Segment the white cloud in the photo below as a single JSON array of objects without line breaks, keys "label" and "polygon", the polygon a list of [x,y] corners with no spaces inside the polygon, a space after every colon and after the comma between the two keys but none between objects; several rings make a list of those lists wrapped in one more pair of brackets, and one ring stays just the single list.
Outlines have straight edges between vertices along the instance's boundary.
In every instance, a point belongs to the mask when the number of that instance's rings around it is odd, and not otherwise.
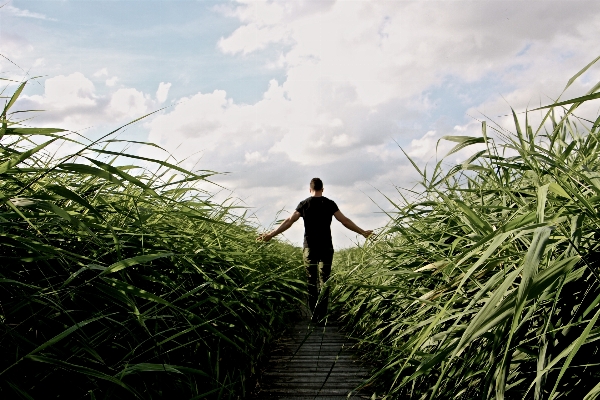
[{"label": "white cloud", "polygon": [[45,110],[44,113],[32,115],[36,118],[36,126],[50,126],[73,130],[80,130],[93,126],[106,124],[108,120],[110,124],[127,122],[140,117],[157,108],[158,104],[151,96],[133,88],[122,88],[106,94],[98,94],[92,81],[80,72],[76,72],[69,75],[61,75],[49,78],[44,83],[44,93],[39,95],[22,95],[16,105],[22,109],[32,109]]},{"label": "white cloud", "polygon": [[0,58],[0,64],[3,70],[8,69],[14,70],[16,72],[22,74],[24,71],[14,64],[15,61],[19,62],[20,60],[33,53],[34,47],[27,39],[20,35],[14,33],[2,31],[1,54],[9,59]]},{"label": "white cloud", "polygon": [[[306,2],[242,2],[232,13],[244,24],[228,37],[220,39],[219,46],[226,53],[248,53],[262,49],[271,43],[285,42],[294,44],[283,56],[289,72],[286,87],[292,89],[292,85],[301,85],[315,96],[321,83],[328,82],[335,86],[350,85],[357,94],[357,101],[369,106],[375,106],[396,98],[408,98],[419,94],[426,88],[441,82],[446,76],[454,76],[469,82],[479,79],[486,75],[517,67],[520,74],[539,59],[531,56],[540,46],[564,38],[581,42],[581,29],[598,31],[598,4],[578,2],[579,7],[553,2],[549,9],[548,2],[512,2],[509,7],[502,1],[462,2],[449,1],[431,2],[348,2],[338,1],[307,11],[301,8]],[[565,51],[558,47],[542,49],[551,57],[550,64]],[[586,49],[577,52],[581,54],[600,47],[591,40],[593,33],[589,32],[589,40],[584,40]],[[527,46],[531,47],[524,55],[516,56]],[[491,19],[484,17],[490,15],[498,16]],[[568,53],[574,53],[570,45]],[[532,18],[537,22],[531,25]]]},{"label": "white cloud", "polygon": [[115,77],[110,78],[105,81],[106,86],[111,87],[115,86],[118,80],[118,77],[114,76]]},{"label": "white cloud", "polygon": [[93,75],[94,77],[98,77],[107,76],[108,74],[108,69],[106,67],[96,71]]},{"label": "white cloud", "polygon": [[218,44],[219,48],[225,53],[234,54],[241,52],[245,54],[258,50],[263,49],[270,44],[284,41],[287,35],[285,28],[281,26],[267,27],[260,27],[256,24],[249,24],[239,28],[230,36],[227,39],[221,38]]},{"label": "white cloud", "polygon": [[337,135],[332,138],[331,144],[336,147],[346,147],[354,143],[354,139],[345,134],[340,134],[342,135]]},{"label": "white cloud", "polygon": [[419,139],[413,139],[407,152],[408,155],[413,158],[418,158],[418,159],[427,161],[431,157],[435,156],[435,150],[439,139],[436,135],[436,131],[431,130],[433,131],[429,131]]},{"label": "white cloud", "polygon": [[[434,112],[440,100],[424,93],[451,78],[457,85],[485,81],[511,88],[518,87],[521,93],[537,94],[549,90],[557,93],[570,74],[588,61],[588,55],[600,52],[600,45],[594,39],[600,32],[600,3],[580,2],[577,7],[564,3],[524,2],[505,3],[501,1],[463,2],[448,1],[432,2],[355,2],[331,1],[317,6],[312,2],[270,2],[238,1],[236,6],[227,8],[225,13],[239,19],[242,25],[228,37],[220,38],[219,49],[228,54],[249,54],[281,42],[287,45],[277,62],[267,61],[266,67],[284,66],[286,70],[286,81],[269,87],[264,100],[252,106],[258,123],[277,127],[282,135],[271,141],[270,153],[284,152],[291,160],[301,163],[322,163],[326,154],[328,162],[343,157],[357,147],[379,145],[393,137],[410,135],[415,140],[413,154],[433,154],[436,140],[424,133],[426,129],[401,132],[398,126]],[[457,99],[473,102],[467,93],[457,93]],[[439,134],[452,134],[452,127],[444,127]],[[541,79],[540,71],[548,74],[548,79]],[[273,115],[285,117],[273,122]],[[484,16],[496,15],[492,20]]]},{"label": "white cloud", "polygon": [[255,152],[246,152],[245,155],[245,163],[250,165],[259,163],[263,163],[267,161],[268,157],[261,155],[261,153],[257,151],[253,151]]},{"label": "white cloud", "polygon": [[[406,150],[409,157],[419,164],[423,165],[427,163],[436,162],[444,158],[447,163],[460,163],[476,152],[485,149],[485,145],[481,144],[476,144],[468,146],[461,150],[448,156],[448,154],[458,143],[442,138],[445,136],[461,136],[482,137],[480,122],[474,121],[464,125],[456,126],[451,131],[441,134],[433,130],[426,133],[420,138],[411,140],[410,144]],[[492,131],[489,136],[495,136]]]},{"label": "white cloud", "polygon": [[11,5],[7,5],[1,8],[0,7],[0,12],[4,10],[11,14],[15,16],[20,17],[39,19],[43,20],[56,21],[56,19],[50,18],[43,14],[28,11],[24,9],[20,9]]},{"label": "white cloud", "polygon": [[45,83],[45,91],[44,96],[32,96],[31,99],[45,105],[50,105],[56,109],[63,109],[77,107],[94,107],[97,103],[94,92],[95,88],[93,82],[87,78],[80,72],[76,72],[67,76],[61,75],[47,79]]},{"label": "white cloud", "polygon": [[140,117],[148,112],[151,105],[150,98],[149,96],[133,88],[122,88],[113,93],[107,108],[109,113],[119,119],[122,119],[126,117],[132,119]]},{"label": "white cloud", "polygon": [[[390,131],[375,132],[370,126],[369,110],[363,107],[348,107],[344,99],[347,94],[339,93],[343,100],[336,104],[332,104],[329,109],[324,109],[320,103],[309,97],[296,100],[281,85],[272,80],[261,101],[251,105],[235,104],[223,90],[207,94],[199,93],[190,98],[184,99],[170,111],[163,115],[157,117],[149,124],[151,132],[150,138],[163,144],[170,148],[176,148],[184,141],[190,145],[180,148],[181,157],[185,157],[200,148],[206,151],[213,151],[225,158],[230,151],[257,143],[270,154],[281,153],[296,163],[321,165],[342,158],[345,153],[372,141],[381,142],[381,134],[385,135],[389,138]],[[243,159],[245,152],[240,152],[235,157]]]},{"label": "white cloud", "polygon": [[164,103],[166,100],[168,96],[169,90],[171,86],[171,83],[168,83],[160,82],[159,86],[156,93],[156,98],[159,103]]},{"label": "white cloud", "polygon": [[[284,68],[287,77],[282,83],[272,82],[260,102],[243,106],[224,101],[226,94],[206,109],[216,111],[203,114],[199,99],[191,98],[198,120],[173,110],[169,124],[152,126],[152,138],[175,145],[182,142],[198,144],[189,147],[205,149],[202,162],[234,173],[225,178],[242,196],[254,196],[251,205],[266,202],[295,207],[287,199],[302,195],[292,189],[303,185],[299,177],[317,174],[338,181],[334,195],[340,198],[351,192],[349,203],[356,203],[356,189],[365,181],[385,192],[391,183],[410,186],[418,176],[392,141],[393,137],[420,164],[440,160],[456,143],[439,139],[446,135],[481,136],[481,122],[439,110],[464,108],[471,115],[482,119],[481,112],[494,118],[509,111],[508,103],[518,110],[539,103],[540,96],[556,96],[570,77],[600,51],[600,4],[596,2],[515,2],[495,1],[468,2],[442,1],[434,2],[344,1],[316,2],[297,1],[275,2],[239,1],[225,13],[238,19],[242,25],[229,36],[221,38],[217,47],[226,54],[260,54],[261,50],[276,49],[280,56],[264,56],[266,68]],[[448,157],[445,164],[460,163],[481,146],[472,146]],[[456,92],[451,105],[445,96],[434,91],[448,86]],[[275,198],[267,201],[260,193],[266,187],[277,187]],[[596,72],[589,72],[579,82],[594,82],[600,79]],[[574,84],[572,94],[587,91],[583,84]],[[510,127],[510,118],[498,118],[498,122]],[[160,133],[167,126],[172,127],[169,138]],[[249,163],[266,155],[270,158],[263,163]],[[192,126],[203,126],[202,133],[194,134]],[[365,224],[378,223],[374,218],[365,218]],[[243,152],[244,148],[261,148],[252,152]],[[245,164],[248,169],[238,169],[237,164]]]}]

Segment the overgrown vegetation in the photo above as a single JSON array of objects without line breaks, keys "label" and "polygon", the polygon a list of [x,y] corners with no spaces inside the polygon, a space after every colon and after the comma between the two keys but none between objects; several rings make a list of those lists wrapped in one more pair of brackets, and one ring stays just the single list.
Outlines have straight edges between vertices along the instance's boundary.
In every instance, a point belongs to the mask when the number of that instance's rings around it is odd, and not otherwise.
[{"label": "overgrown vegetation", "polygon": [[[529,125],[530,113],[519,117],[514,113],[514,133],[482,123],[481,137],[445,137],[458,143],[451,153],[473,144],[485,144],[485,148],[454,168],[444,170],[440,161],[429,175],[415,166],[422,177],[421,188],[394,205],[387,236],[364,248],[339,252],[337,259],[334,295],[346,325],[359,340],[366,355],[380,367],[374,375],[390,398],[437,399],[595,399],[600,393],[600,322],[600,117],[593,122],[578,118],[574,113],[583,102],[599,98],[600,83],[582,97],[541,108],[543,120],[536,129]],[[570,80],[568,86],[590,67],[592,63]]]},{"label": "overgrown vegetation", "polygon": [[[170,163],[110,149],[124,143],[114,140],[114,132],[92,143],[80,143],[85,139],[57,129],[24,128],[11,121],[10,111],[26,83],[21,84],[1,114],[0,153],[0,398],[86,398],[95,399],[170,398],[174,399],[239,398],[247,394],[247,384],[267,346],[301,302],[304,290],[299,249],[281,243],[257,244],[255,228],[242,216],[236,216],[228,206],[212,203],[210,194],[198,188],[212,173],[208,171],[190,172]],[[80,146],[75,153],[55,159],[47,150],[60,143]],[[141,165],[155,165],[155,169],[144,169]],[[155,146],[136,142],[136,146]]]}]

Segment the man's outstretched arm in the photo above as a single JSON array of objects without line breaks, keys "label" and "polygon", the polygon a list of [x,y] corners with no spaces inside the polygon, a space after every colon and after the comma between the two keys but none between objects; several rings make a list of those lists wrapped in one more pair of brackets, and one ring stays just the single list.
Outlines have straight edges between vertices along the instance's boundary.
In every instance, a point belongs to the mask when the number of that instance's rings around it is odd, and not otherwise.
[{"label": "man's outstretched arm", "polygon": [[271,240],[275,236],[285,231],[291,227],[301,216],[301,215],[298,211],[294,211],[292,215],[283,221],[278,228],[268,233],[260,235],[257,239],[263,241],[267,242]]},{"label": "man's outstretched arm", "polygon": [[359,227],[352,221],[341,213],[339,210],[334,213],[335,218],[341,223],[348,229],[357,233],[358,233],[366,238],[367,238],[373,234],[372,230],[364,230]]}]

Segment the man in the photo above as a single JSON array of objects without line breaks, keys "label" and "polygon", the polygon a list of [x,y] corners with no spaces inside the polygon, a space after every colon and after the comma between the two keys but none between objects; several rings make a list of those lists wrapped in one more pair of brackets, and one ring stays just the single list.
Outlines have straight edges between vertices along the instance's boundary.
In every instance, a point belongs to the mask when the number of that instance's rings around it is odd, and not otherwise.
[{"label": "man", "polygon": [[[348,229],[360,234],[366,238],[372,234],[372,230],[363,230],[341,213],[335,202],[323,196],[323,182],[318,178],[313,178],[310,183],[310,197],[300,202],[293,214],[281,223],[278,228],[268,233],[262,235],[257,239],[267,242],[277,235],[287,230],[302,216],[305,228],[303,256],[306,268],[308,281],[309,307],[313,314],[312,321],[322,324],[327,312],[329,288],[319,297],[319,291],[328,280],[331,272],[331,266],[334,253],[330,227],[333,216]],[[320,277],[318,265],[322,261],[322,276]]]}]

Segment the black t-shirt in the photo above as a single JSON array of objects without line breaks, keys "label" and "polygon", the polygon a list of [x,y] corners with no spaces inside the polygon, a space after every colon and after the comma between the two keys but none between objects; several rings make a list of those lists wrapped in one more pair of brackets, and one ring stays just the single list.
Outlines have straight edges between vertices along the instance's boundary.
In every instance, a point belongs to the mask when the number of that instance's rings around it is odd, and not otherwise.
[{"label": "black t-shirt", "polygon": [[304,247],[313,248],[333,248],[330,225],[331,225],[332,217],[335,212],[339,210],[335,202],[325,197],[310,197],[300,202],[296,209],[303,217],[305,229],[304,240]]}]

